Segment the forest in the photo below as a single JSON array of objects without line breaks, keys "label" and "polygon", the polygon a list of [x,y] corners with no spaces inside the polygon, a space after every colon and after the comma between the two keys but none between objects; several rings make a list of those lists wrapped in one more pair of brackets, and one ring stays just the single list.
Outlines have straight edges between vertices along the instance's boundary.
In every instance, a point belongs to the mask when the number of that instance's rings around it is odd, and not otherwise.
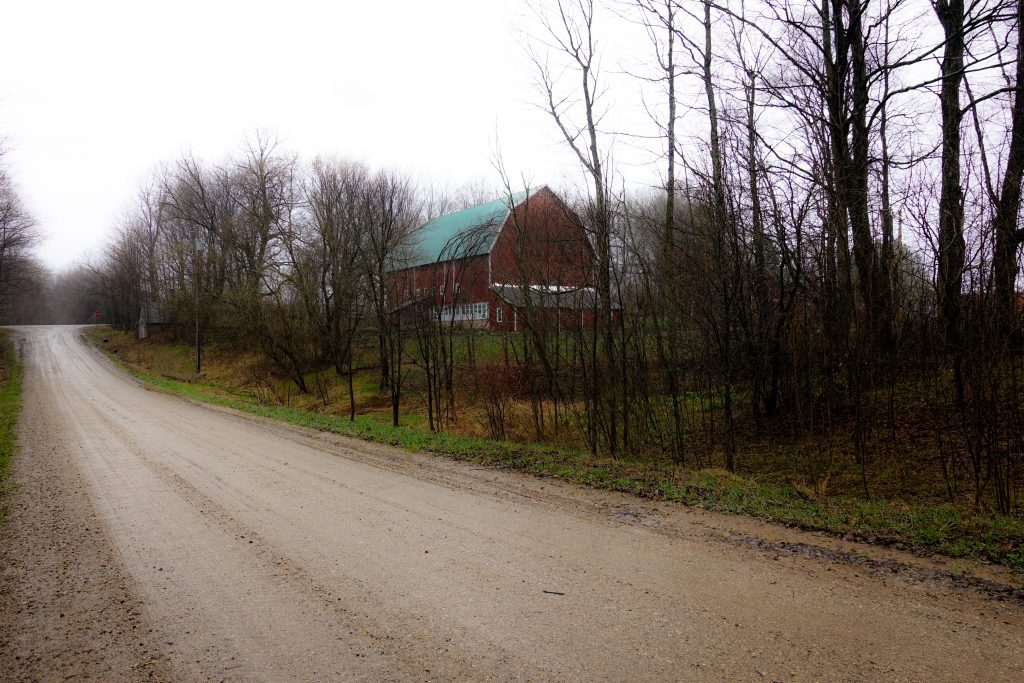
[{"label": "forest", "polygon": [[[1024,0],[840,0],[728,3],[705,0],[639,0],[601,5],[589,0],[559,0],[534,7],[540,29],[523,40],[550,131],[578,161],[581,181],[556,188],[586,232],[594,255],[590,326],[566,330],[524,310],[515,331],[486,332],[428,312],[410,321],[396,316],[386,277],[420,225],[438,215],[524,191],[529,183],[508,173],[496,152],[495,182],[443,192],[403,171],[337,158],[298,159],[268,134],[255,134],[224,159],[181,158],[157,165],[119,221],[100,257],[59,274],[49,274],[30,259],[32,224],[6,179],[0,186],[0,310],[6,323],[94,321],[134,331],[143,305],[158,302],[169,325],[147,343],[189,346],[197,383],[204,379],[199,350],[251,359],[237,385],[271,403],[312,395],[311,408],[351,418],[377,405],[384,423],[419,414],[423,429],[571,449],[607,460],[699,470],[714,468],[787,484],[806,498],[915,501],[1013,517],[1024,514],[1024,296],[1021,292],[1021,188],[1024,171]],[[658,183],[634,183],[611,151],[632,133],[610,129],[618,88],[631,79],[642,89],[653,135],[637,136],[655,152],[645,170]],[[645,35],[628,70],[604,61],[605,36],[621,21]]]}]

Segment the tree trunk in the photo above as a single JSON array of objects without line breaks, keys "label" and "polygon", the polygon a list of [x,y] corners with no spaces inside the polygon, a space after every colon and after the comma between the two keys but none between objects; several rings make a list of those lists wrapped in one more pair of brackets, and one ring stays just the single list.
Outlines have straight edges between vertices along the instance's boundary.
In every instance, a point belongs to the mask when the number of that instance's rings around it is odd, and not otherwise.
[{"label": "tree trunk", "polygon": [[954,359],[956,390],[958,403],[963,403],[963,385],[959,370],[962,352],[961,331],[963,274],[965,255],[963,191],[961,185],[961,132],[962,114],[960,100],[960,89],[963,78],[965,44],[963,35],[964,13],[963,0],[937,0],[934,5],[946,39],[941,67],[942,75],[940,97],[942,140],[941,185],[939,204],[938,269],[938,287],[939,303],[943,319],[947,346]]},{"label": "tree trunk", "polygon": [[1024,86],[1024,0],[1017,0],[1017,49],[1015,75],[1015,90],[1013,102],[1010,146],[1001,191],[993,220],[995,243],[993,268],[994,286],[1000,322],[1004,330],[1011,331],[1017,312],[1016,280],[1018,275],[1017,252],[1024,236],[1018,227],[1018,217],[1020,209],[1022,176],[1024,176]]}]

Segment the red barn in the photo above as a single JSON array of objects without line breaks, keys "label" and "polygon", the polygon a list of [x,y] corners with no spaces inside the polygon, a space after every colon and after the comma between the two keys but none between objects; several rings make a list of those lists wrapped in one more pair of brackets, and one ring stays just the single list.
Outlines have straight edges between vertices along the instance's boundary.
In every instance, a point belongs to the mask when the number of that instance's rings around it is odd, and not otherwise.
[{"label": "red barn", "polygon": [[412,234],[408,248],[391,274],[390,288],[399,309],[414,304],[427,307],[442,321],[452,321],[493,330],[517,330],[526,321],[563,327],[592,324],[594,252],[579,218],[547,186],[529,190],[430,220]]}]

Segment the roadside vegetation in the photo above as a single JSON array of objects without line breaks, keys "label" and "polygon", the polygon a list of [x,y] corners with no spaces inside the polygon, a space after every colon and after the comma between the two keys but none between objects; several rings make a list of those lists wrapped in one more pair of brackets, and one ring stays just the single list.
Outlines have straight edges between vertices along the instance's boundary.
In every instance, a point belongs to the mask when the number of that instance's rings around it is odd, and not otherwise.
[{"label": "roadside vegetation", "polygon": [[[929,496],[904,497],[898,494],[898,482],[891,482],[891,496],[868,501],[857,495],[857,468],[846,465],[848,483],[843,491],[840,473],[835,474],[838,491],[812,485],[795,471],[782,468],[784,460],[770,454],[771,443],[745,449],[744,468],[735,474],[716,466],[682,467],[669,458],[648,453],[629,458],[593,454],[580,444],[573,445],[492,439],[486,433],[486,411],[468,411],[448,430],[430,430],[426,423],[423,378],[410,366],[409,397],[402,425],[393,426],[387,397],[377,387],[375,369],[366,369],[356,376],[357,415],[351,420],[343,400],[348,386],[329,369],[310,375],[310,384],[320,386],[323,394],[299,393],[286,377],[268,378],[253,368],[262,362],[257,354],[239,355],[236,349],[217,344],[207,350],[204,372],[194,374],[194,351],[186,344],[172,342],[165,334],[139,342],[131,333],[114,331],[104,326],[89,331],[94,342],[121,366],[156,387],[184,397],[306,427],[399,447],[414,452],[428,452],[498,468],[505,468],[725,513],[742,514],[806,530],[822,531],[845,538],[905,548],[912,551],[993,561],[1015,569],[1024,569],[1024,518],[972,510],[970,505],[946,503],[938,490]],[[480,335],[477,345],[482,357],[498,357],[499,335]],[[473,403],[471,390],[460,398]]]},{"label": "roadside vegetation", "polygon": [[9,330],[0,330],[0,523],[6,518],[6,512],[4,499],[11,489],[8,478],[16,448],[15,429],[20,411],[21,383],[21,367]]}]

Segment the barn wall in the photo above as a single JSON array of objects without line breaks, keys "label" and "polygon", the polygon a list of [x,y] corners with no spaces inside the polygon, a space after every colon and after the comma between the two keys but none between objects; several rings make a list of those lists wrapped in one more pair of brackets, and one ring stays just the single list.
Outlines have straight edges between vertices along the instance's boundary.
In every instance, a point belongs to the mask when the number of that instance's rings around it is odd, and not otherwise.
[{"label": "barn wall", "polygon": [[[481,301],[488,293],[487,255],[436,263],[397,271],[391,275],[392,280],[391,289],[396,301],[402,301],[412,297],[433,296],[436,305]],[[459,291],[456,297],[455,284],[459,284]]]},{"label": "barn wall", "polygon": [[508,218],[499,235],[491,255],[492,278],[495,283],[573,286],[588,286],[592,284],[593,252],[579,219],[547,188],[543,188],[518,207]]}]

